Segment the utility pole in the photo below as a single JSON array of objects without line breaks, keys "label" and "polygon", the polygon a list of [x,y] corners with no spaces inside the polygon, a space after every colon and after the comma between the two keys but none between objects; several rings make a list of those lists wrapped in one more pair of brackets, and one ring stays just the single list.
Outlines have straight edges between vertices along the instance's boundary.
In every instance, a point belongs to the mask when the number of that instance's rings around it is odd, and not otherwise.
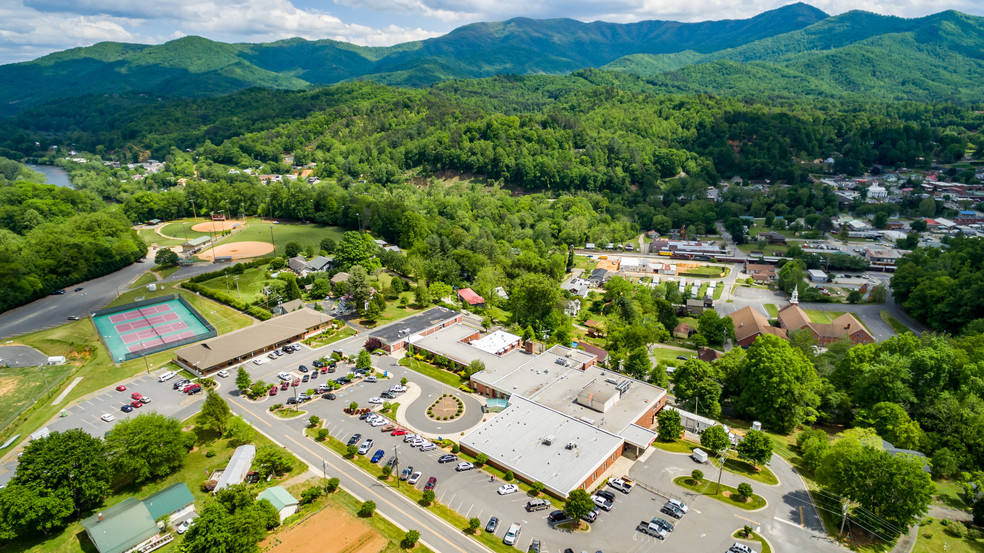
[{"label": "utility pole", "polygon": [[396,487],[399,488],[399,480],[400,482],[399,473],[399,466],[398,447],[394,445],[394,455],[395,461],[393,467],[393,473],[396,477]]},{"label": "utility pole", "polygon": [[725,449],[720,451],[719,454],[720,467],[719,468],[719,477],[718,477],[716,494],[720,494],[721,478],[722,480],[723,469],[725,462],[725,456],[728,450],[727,446]]},{"label": "utility pole", "polygon": [[842,520],[839,537],[842,538],[845,524],[847,520],[848,505],[847,501],[843,501],[842,508]]},{"label": "utility pole", "polygon": [[238,275],[233,277],[237,287],[237,293],[239,297],[240,301],[241,299],[241,292],[239,284],[239,277]]},{"label": "utility pole", "polygon": [[197,216],[195,208],[195,201],[193,198],[189,198],[193,209],[193,218],[197,220]]},{"label": "utility pole", "polygon": [[325,484],[325,492],[327,495],[328,491],[328,487],[327,468],[327,461],[323,459],[323,473]]}]

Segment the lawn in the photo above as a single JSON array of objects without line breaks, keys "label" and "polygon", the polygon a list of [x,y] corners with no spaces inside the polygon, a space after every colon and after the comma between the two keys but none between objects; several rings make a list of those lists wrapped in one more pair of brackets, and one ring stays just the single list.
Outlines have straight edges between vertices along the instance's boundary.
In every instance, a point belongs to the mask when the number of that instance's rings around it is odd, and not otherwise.
[{"label": "lawn", "polygon": [[311,246],[316,251],[320,250],[320,243],[323,238],[329,237],[339,242],[344,231],[340,227],[322,226],[311,224],[286,224],[250,223],[243,229],[235,233],[220,243],[230,243],[252,241],[271,243],[271,238],[276,247],[275,254],[283,256],[287,242],[297,242],[304,248]]},{"label": "lawn", "polygon": [[314,337],[304,340],[304,343],[314,348],[319,348],[332,343],[336,342],[354,335],[357,333],[353,328],[346,326],[341,329],[332,333],[328,337],[323,337],[320,334]]},{"label": "lawn", "polygon": [[944,550],[950,553],[979,553],[984,551],[984,538],[980,530],[955,527],[960,523],[948,522],[946,527],[942,521],[928,518],[925,524],[921,524],[916,542],[911,553],[936,553]]},{"label": "lawn", "polygon": [[727,267],[712,265],[704,265],[688,270],[680,276],[715,278],[719,278],[727,276],[731,270]]},{"label": "lawn", "polygon": [[157,278],[152,273],[148,272],[142,275],[132,284],[130,288],[133,289],[144,287],[148,284],[156,282]]},{"label": "lawn", "polygon": [[724,503],[746,510],[755,510],[764,507],[767,503],[765,499],[755,494],[743,501],[737,500],[738,494],[738,489],[722,484],[718,493],[714,493],[718,488],[718,484],[710,479],[706,479],[701,483],[694,482],[690,476],[680,476],[673,480],[674,484],[683,488],[693,491],[702,495],[711,497]]},{"label": "lawn", "polygon": [[887,310],[882,310],[879,314],[882,320],[891,327],[893,331],[897,334],[911,333],[910,329],[893,316]]},{"label": "lawn", "polygon": [[745,244],[738,245],[739,250],[745,253],[750,253],[753,251],[761,251],[766,256],[780,256],[785,255],[786,250],[786,246],[771,244],[760,249],[756,243],[747,243]]},{"label": "lawn", "polygon": [[[178,245],[192,239],[209,235],[208,232],[194,231],[190,228],[197,224],[210,221],[202,219],[185,218],[173,221],[166,224],[160,229],[163,234],[177,238]],[[155,233],[158,239],[166,240],[161,237]]]},{"label": "lawn", "polygon": [[676,453],[684,453],[691,454],[695,448],[699,447],[698,443],[688,441],[680,439],[675,440],[671,442],[664,442],[657,439],[652,444],[652,446],[665,451]]},{"label": "lawn", "polygon": [[936,480],[937,492],[934,498],[936,502],[949,507],[965,510],[968,508],[966,502],[962,499],[961,495],[963,491],[963,487],[961,483],[951,480]]},{"label": "lawn", "polygon": [[671,366],[683,361],[676,358],[679,356],[690,357],[694,353],[691,351],[687,351],[662,347],[656,344],[651,350],[652,356],[657,362],[662,361],[667,361]]},{"label": "lawn", "polygon": [[[235,448],[230,446],[227,440],[221,440],[203,447],[201,445],[189,453],[182,468],[162,480],[146,484],[138,489],[122,489],[108,495],[103,506],[114,505],[129,497],[144,498],[178,482],[186,482],[199,507],[207,496],[200,488],[206,469],[210,472],[226,466]],[[95,551],[80,522],[76,521],[71,523],[62,531],[45,539],[16,540],[5,545],[4,552],[22,552],[42,550],[46,553],[75,553]],[[295,459],[293,472],[268,482],[262,481],[256,485],[258,491],[275,485],[307,470],[307,466]],[[273,444],[259,433],[253,442],[257,447]],[[170,544],[162,551],[171,551],[176,547]],[[214,456],[209,458],[205,453],[210,450],[214,451]],[[171,543],[179,542],[180,538]]]},{"label": "lawn", "polygon": [[696,298],[698,299],[702,299],[705,297],[708,286],[708,283],[704,282],[706,283],[702,283],[697,293]]},{"label": "lawn", "polygon": [[[838,311],[803,310],[813,323],[832,323],[834,319],[846,313],[844,312]],[[852,314],[866,329],[870,330],[856,314]]]},{"label": "lawn", "polygon": [[458,388],[468,381],[455,374],[436,367],[428,363],[409,357],[405,357],[399,360],[400,365],[410,368],[415,371],[442,382],[454,388]]},{"label": "lawn", "polygon": [[763,537],[752,531],[748,537],[744,537],[743,530],[737,530],[732,536],[732,538],[744,541],[758,542],[761,552],[759,553],[771,553],[771,549],[769,545]]},{"label": "lawn", "polygon": [[[764,466],[757,469],[751,464],[743,460],[733,457],[729,457],[725,462],[725,470],[733,473],[762,483],[768,485],[775,485],[779,483],[777,478],[769,468]],[[713,457],[711,461],[715,466],[719,466],[719,461]]]},{"label": "lawn", "polygon": [[[241,294],[243,302],[251,303],[257,299],[264,299],[263,288],[278,279],[267,278],[267,265],[246,269],[241,275],[230,275],[220,276],[198,283],[208,288],[229,293],[234,296]],[[236,278],[238,276],[238,289]]]},{"label": "lawn", "polygon": [[719,283],[719,285],[715,288],[715,292],[714,293],[713,298],[715,301],[720,300],[721,297],[725,289],[725,287],[723,283]]},{"label": "lawn", "polygon": [[[146,245],[150,246],[155,244],[160,247],[178,246],[186,241],[166,238],[157,234],[153,229],[141,228],[136,230],[137,233]],[[147,254],[153,256],[154,252],[152,251]]]},{"label": "lawn", "polygon": [[40,371],[38,367],[4,368],[0,374],[0,388],[3,394],[3,400],[0,404],[0,428],[5,428],[24,410],[33,405],[35,401],[50,401],[49,391],[58,389],[63,379],[73,371],[74,366],[66,364],[54,366],[42,367]]}]

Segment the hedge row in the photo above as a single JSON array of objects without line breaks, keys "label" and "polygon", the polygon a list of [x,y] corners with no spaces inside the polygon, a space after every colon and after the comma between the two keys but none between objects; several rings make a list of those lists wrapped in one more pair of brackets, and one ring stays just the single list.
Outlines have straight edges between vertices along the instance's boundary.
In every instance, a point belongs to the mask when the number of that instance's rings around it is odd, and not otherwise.
[{"label": "hedge row", "polygon": [[262,321],[269,320],[273,316],[271,312],[261,307],[249,305],[235,297],[223,292],[208,288],[190,281],[182,283],[182,287],[219,302],[252,316]]}]

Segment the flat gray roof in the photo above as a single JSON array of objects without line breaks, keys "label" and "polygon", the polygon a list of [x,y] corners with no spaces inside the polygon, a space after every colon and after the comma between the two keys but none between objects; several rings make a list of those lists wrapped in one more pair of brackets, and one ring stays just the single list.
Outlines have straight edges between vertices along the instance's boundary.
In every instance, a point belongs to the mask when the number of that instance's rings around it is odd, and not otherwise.
[{"label": "flat gray roof", "polygon": [[[470,449],[484,453],[492,460],[531,480],[542,482],[551,491],[564,496],[583,482],[623,444],[623,438],[517,395],[512,395],[509,407],[492,417],[488,422],[466,435],[460,442]],[[549,435],[554,438],[550,446],[543,443]],[[566,449],[567,443],[574,443],[576,447]]]},{"label": "flat gray roof", "polygon": [[375,337],[388,344],[399,342],[409,337],[445,322],[461,314],[457,311],[441,307],[436,307],[398,321],[371,333],[370,337]]},{"label": "flat gray roof", "polygon": [[442,355],[465,365],[469,364],[474,360],[481,360],[486,366],[486,370],[511,370],[530,360],[532,356],[517,349],[501,356],[495,355],[460,341],[465,338],[476,333],[478,329],[458,324],[454,324],[431,334],[427,336],[412,336],[410,341],[414,345]]}]

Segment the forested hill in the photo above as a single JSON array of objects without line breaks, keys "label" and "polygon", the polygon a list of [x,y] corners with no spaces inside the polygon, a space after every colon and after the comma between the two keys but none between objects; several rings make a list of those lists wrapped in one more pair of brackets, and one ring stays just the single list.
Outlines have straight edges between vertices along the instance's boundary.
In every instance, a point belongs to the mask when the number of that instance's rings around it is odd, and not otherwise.
[{"label": "forested hill", "polygon": [[844,96],[856,95],[879,100],[978,102],[984,98],[979,84],[984,71],[984,18],[948,11],[917,19],[905,19],[856,11],[829,18],[802,29],[749,43],[735,48],[706,53],[688,52],[665,54],[633,54],[606,65],[607,69],[647,76],[653,84],[688,93],[713,93],[729,95]]}]

